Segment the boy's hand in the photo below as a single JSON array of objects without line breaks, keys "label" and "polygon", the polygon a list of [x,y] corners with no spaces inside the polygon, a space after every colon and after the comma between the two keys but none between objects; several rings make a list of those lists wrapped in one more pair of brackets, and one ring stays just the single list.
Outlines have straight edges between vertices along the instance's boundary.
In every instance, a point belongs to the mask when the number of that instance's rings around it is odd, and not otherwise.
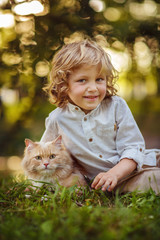
[{"label": "boy's hand", "polygon": [[112,191],[117,184],[118,180],[118,179],[115,174],[114,176],[112,173],[106,172],[102,172],[98,174],[95,178],[91,186],[93,188],[97,189],[102,187],[102,191],[107,191],[105,190]]}]

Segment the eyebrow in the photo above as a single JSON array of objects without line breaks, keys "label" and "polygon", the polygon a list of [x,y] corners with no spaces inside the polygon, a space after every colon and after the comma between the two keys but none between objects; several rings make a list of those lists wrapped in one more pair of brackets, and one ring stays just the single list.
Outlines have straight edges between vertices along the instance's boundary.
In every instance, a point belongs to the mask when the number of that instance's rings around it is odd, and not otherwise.
[{"label": "eyebrow", "polygon": [[74,74],[73,72],[72,77],[72,78],[81,79],[88,78],[88,76],[87,75],[79,74]]},{"label": "eyebrow", "polygon": [[[89,76],[87,75],[82,74],[84,73],[80,74],[75,74],[73,73],[72,75],[77,77],[78,78],[87,78]],[[100,73],[99,73],[95,76],[98,77],[102,77],[106,74],[103,74],[102,72]]]}]

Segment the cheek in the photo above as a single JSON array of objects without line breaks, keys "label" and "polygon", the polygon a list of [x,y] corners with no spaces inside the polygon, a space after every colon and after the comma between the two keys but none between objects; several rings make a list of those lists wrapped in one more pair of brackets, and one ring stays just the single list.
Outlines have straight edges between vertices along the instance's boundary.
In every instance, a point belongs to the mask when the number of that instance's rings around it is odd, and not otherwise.
[{"label": "cheek", "polygon": [[40,161],[34,161],[34,166],[37,167],[41,166],[42,164],[42,162]]},{"label": "cheek", "polygon": [[25,163],[24,168],[28,171],[32,171],[30,172],[37,170],[38,170],[39,166],[40,166],[40,162],[35,161],[34,159],[31,159]]},{"label": "cheek", "polygon": [[76,97],[83,94],[84,92],[84,88],[79,86],[75,86],[77,87],[73,87],[69,88],[69,92],[68,93],[69,97]]},{"label": "cheek", "polygon": [[106,84],[103,85],[99,87],[99,92],[103,95],[105,96],[106,94]]}]

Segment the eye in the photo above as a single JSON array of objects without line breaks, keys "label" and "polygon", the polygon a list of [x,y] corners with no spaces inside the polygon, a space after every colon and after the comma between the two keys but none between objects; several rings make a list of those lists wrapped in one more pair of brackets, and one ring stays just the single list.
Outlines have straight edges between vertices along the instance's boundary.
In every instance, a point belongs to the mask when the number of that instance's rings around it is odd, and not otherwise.
[{"label": "eye", "polygon": [[84,83],[87,81],[85,79],[81,79],[76,82]]},{"label": "eye", "polygon": [[51,154],[49,157],[51,159],[53,159],[57,156],[55,154]]},{"label": "eye", "polygon": [[96,80],[97,82],[101,82],[105,80],[102,78],[97,78]]},{"label": "eye", "polygon": [[42,157],[40,156],[36,156],[35,159],[38,160],[42,160]]}]

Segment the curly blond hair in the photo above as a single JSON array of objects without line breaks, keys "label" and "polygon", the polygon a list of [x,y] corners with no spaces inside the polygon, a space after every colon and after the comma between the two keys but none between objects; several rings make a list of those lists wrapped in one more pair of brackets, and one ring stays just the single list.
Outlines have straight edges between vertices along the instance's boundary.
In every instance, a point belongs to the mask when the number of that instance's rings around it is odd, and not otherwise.
[{"label": "curly blond hair", "polygon": [[107,53],[95,42],[91,40],[87,39],[82,41],[72,43],[64,45],[54,56],[53,60],[51,64],[52,68],[51,67],[50,78],[51,82],[47,86],[43,88],[49,95],[51,103],[55,104],[59,107],[64,108],[69,101],[68,92],[69,88],[68,87],[68,79],[70,74],[73,69],[83,64],[94,65],[101,64],[101,71],[105,71],[106,74],[107,84],[106,94],[105,99],[117,94],[116,93],[117,91],[114,86],[117,78],[117,72],[113,66]]}]

